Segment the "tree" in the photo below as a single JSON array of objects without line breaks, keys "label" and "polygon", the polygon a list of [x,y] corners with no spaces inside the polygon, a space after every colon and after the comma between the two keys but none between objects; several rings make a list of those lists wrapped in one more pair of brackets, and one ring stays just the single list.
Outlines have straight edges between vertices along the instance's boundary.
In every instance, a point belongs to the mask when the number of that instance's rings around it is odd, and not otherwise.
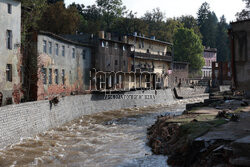
[{"label": "tree", "polygon": [[224,16],[224,15],[220,18],[220,22],[218,23],[217,30],[216,40],[217,56],[217,61],[222,62],[229,61],[230,59],[229,44],[229,40],[227,32],[229,27]]},{"label": "tree", "polygon": [[42,18],[39,22],[39,28],[42,30],[52,32],[58,34],[75,34],[78,29],[80,21],[80,15],[77,10],[74,6],[70,6],[67,8],[65,8],[65,6],[63,2],[58,2],[50,5],[49,6],[43,14]]},{"label": "tree", "polygon": [[206,2],[202,4],[198,11],[197,16],[198,14],[198,19],[197,19],[200,30],[201,33],[203,37],[202,42],[204,46],[216,47],[215,38],[216,40],[216,29],[218,20],[215,13],[210,11],[210,8],[208,3]]},{"label": "tree", "polygon": [[59,2],[63,2],[64,4],[64,0],[47,0],[47,3],[50,4],[56,3]]},{"label": "tree", "polygon": [[107,31],[110,31],[112,25],[115,21],[116,18],[121,17],[122,17],[125,11],[126,7],[122,5],[122,0],[96,0],[97,6],[100,9],[103,19],[104,20],[106,25],[105,26]]},{"label": "tree", "polygon": [[202,39],[202,36],[199,29],[198,22],[193,16],[189,15],[185,16],[182,16],[176,19],[181,22],[185,28],[192,29],[193,29],[196,34]]},{"label": "tree", "polygon": [[190,72],[200,72],[204,64],[204,59],[202,54],[204,48],[203,48],[201,40],[198,35],[196,35],[192,29],[183,28],[179,28],[175,34],[174,37],[174,48],[175,46],[174,55],[174,60],[177,61],[182,61],[189,62],[190,64],[190,69],[189,67]]},{"label": "tree", "polygon": [[250,0],[243,0],[246,4],[246,8],[244,9],[240,12],[239,12],[236,14],[237,20],[243,20],[250,19]]},{"label": "tree", "polygon": [[160,8],[156,8],[152,10],[152,12],[147,11],[142,18],[144,20],[150,22],[163,22],[165,18],[165,14],[161,11],[160,12]]},{"label": "tree", "polygon": [[39,26],[38,24],[44,12],[47,8],[47,5],[46,0],[35,0],[37,1],[29,0],[21,0],[22,6],[23,7],[22,14],[22,46],[25,47],[25,45],[29,43],[27,36],[28,36],[35,31],[39,30]]}]

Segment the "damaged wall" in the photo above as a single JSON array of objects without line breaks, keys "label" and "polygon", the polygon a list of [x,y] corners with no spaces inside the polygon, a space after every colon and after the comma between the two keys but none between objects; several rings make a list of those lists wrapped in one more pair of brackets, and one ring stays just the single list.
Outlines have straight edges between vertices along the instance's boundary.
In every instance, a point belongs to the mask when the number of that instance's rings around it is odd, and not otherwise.
[{"label": "damaged wall", "polygon": [[17,1],[9,0],[0,0],[0,58],[0,97],[0,106],[3,105],[14,103],[16,104],[20,102],[22,96],[21,85],[21,78],[22,72],[21,68],[22,58],[20,50],[21,40],[21,3]]},{"label": "damaged wall", "polygon": [[236,82],[236,88],[250,92],[250,28],[249,30],[250,24],[250,20],[244,20],[246,21],[241,21],[233,23],[231,23],[231,29],[230,33],[232,42],[232,51],[233,51],[232,55],[233,61],[232,66],[233,64],[233,69],[234,78]]},{"label": "damaged wall", "polygon": [[91,47],[75,43],[64,39],[51,33],[42,32],[38,34],[36,45],[37,45],[37,81],[36,85],[37,89],[37,100],[47,99],[51,99],[58,96],[68,96],[68,95],[85,93],[85,90],[88,90],[89,86],[89,74],[91,63]]}]

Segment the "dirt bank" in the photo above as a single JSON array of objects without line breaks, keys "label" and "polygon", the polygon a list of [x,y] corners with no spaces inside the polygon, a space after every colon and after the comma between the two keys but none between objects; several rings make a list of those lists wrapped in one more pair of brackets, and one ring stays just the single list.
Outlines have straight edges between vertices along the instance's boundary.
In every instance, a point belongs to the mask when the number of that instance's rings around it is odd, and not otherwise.
[{"label": "dirt bank", "polygon": [[246,107],[247,102],[242,102],[242,100],[213,100],[212,102],[205,104],[204,103],[194,104],[195,108],[184,112],[183,115],[172,117],[168,116],[159,117],[155,123],[155,124],[148,128],[148,144],[152,149],[155,154],[161,154],[168,155],[168,164],[174,166],[227,166],[249,166],[250,162],[250,150],[250,139],[246,138],[250,135],[250,111],[250,107]]}]

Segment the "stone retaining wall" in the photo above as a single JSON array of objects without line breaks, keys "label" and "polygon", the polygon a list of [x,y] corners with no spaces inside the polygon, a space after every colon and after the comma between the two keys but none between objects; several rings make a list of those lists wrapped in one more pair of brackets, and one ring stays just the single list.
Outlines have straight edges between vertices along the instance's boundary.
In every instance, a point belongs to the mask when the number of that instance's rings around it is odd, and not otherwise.
[{"label": "stone retaining wall", "polygon": [[[73,96],[69,96],[59,99],[59,103],[55,106],[53,104],[50,109],[50,104],[48,100],[43,101],[39,101],[1,107],[0,110],[0,148],[18,142],[22,138],[33,136],[37,134],[45,131],[51,128],[56,127],[80,117],[80,116],[93,113],[111,110],[118,110],[122,108],[126,108],[146,106],[157,104],[170,104],[174,101],[170,88],[165,90],[157,90],[157,94],[155,99],[139,99],[135,100],[115,99],[104,100],[104,94],[94,94]],[[155,95],[155,91],[136,91],[132,92],[123,93],[126,95],[131,94],[146,94]]]},{"label": "stone retaining wall", "polygon": [[[8,145],[18,142],[22,138],[31,137],[35,135],[43,132],[51,128],[54,128],[68,122],[78,118],[84,115],[100,112],[112,110],[118,110],[123,108],[127,108],[147,106],[159,104],[173,104],[175,100],[172,92],[170,88],[165,90],[137,91],[127,92],[123,95],[146,95],[155,95],[155,99],[138,99],[139,96],[135,99],[114,99],[104,100],[104,94],[90,94],[86,95],[70,96],[64,97],[59,99],[59,103],[55,106],[53,104],[51,108],[49,101],[46,100],[19,104],[20,105],[15,105],[5,106],[0,108],[0,149]],[[183,87],[182,92],[186,91]],[[187,89],[187,93],[191,90]]]}]

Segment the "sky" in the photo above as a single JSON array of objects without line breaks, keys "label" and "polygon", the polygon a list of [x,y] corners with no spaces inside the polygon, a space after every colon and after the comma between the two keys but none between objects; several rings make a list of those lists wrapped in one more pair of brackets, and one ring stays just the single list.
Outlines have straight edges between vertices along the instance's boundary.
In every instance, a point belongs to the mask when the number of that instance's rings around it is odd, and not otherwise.
[{"label": "sky", "polygon": [[[210,4],[210,9],[215,12],[218,18],[218,19],[224,14],[226,18],[227,22],[236,21],[235,14],[238,12],[242,10],[245,6],[245,4],[241,1],[243,0],[122,0],[124,5],[128,8],[127,9],[134,11],[132,12],[137,12],[137,17],[141,17],[146,11],[150,11],[155,8],[159,7],[165,14],[167,18],[178,17],[184,15],[192,15],[197,18],[197,12],[202,3],[206,1]],[[66,5],[68,5],[74,2],[76,3],[83,4],[86,6],[94,4],[96,0],[65,0]]]}]

